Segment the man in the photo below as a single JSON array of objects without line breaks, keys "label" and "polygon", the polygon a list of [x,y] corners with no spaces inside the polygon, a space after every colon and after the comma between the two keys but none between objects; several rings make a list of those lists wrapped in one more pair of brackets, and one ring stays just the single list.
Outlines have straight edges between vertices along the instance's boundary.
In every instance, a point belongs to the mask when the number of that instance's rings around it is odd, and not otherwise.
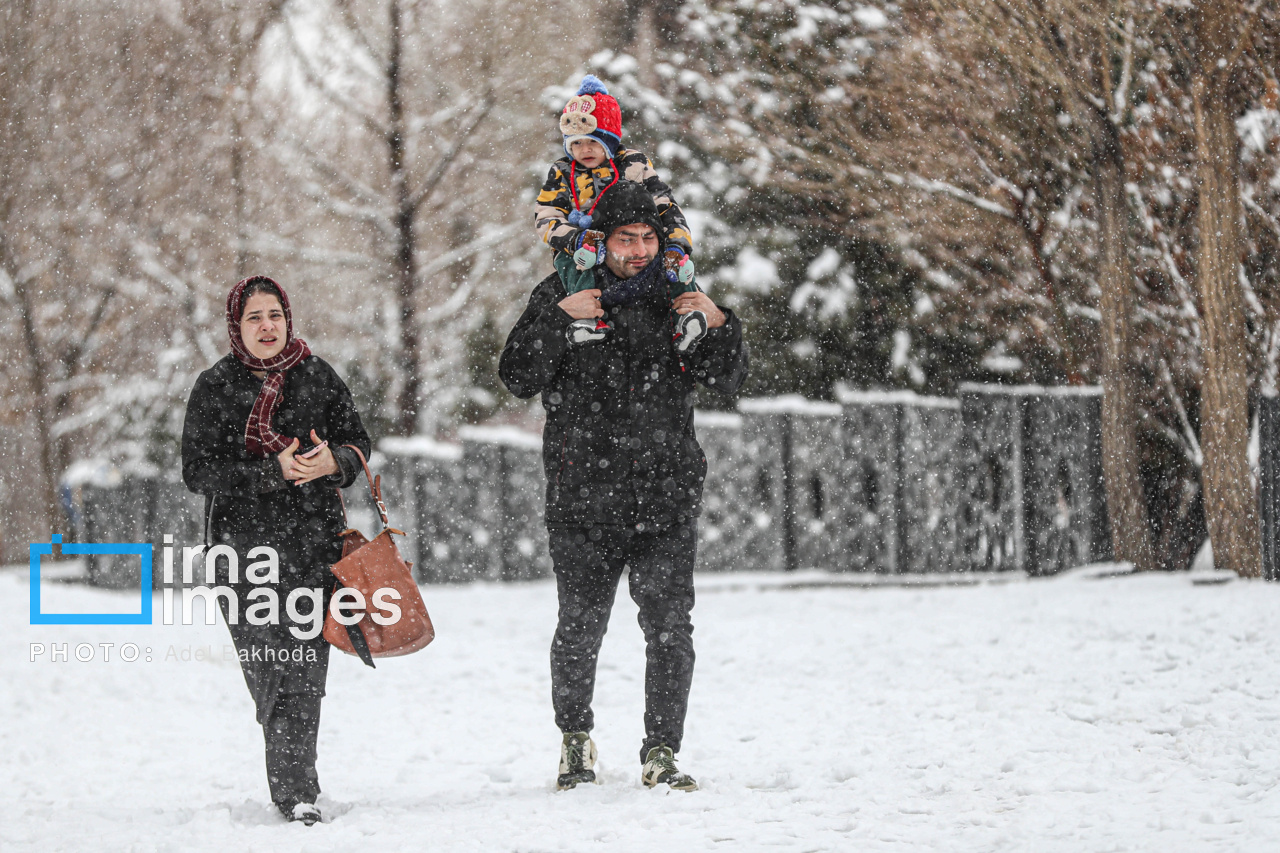
[{"label": "man", "polygon": [[[569,295],[557,274],[539,283],[503,349],[498,372],[511,392],[524,399],[540,393],[546,414],[542,448],[547,479],[546,516],[560,610],[551,652],[553,707],[562,736],[559,789],[595,780],[592,702],[598,655],[620,577],[625,569],[647,644],[645,736],[640,752],[643,784],[694,791],[697,782],[676,768],[694,663],[691,620],[696,532],[706,461],[692,430],[695,381],[726,394],[737,392],[748,371],[740,320],[699,291],[669,299],[662,259],[661,224],[652,196],[638,182],[618,181],[598,201],[591,228],[605,233],[603,266],[596,266],[596,287]],[[673,339],[674,315],[703,313],[708,331],[695,348],[682,350]],[[580,335],[580,320],[601,320],[602,341]]]}]

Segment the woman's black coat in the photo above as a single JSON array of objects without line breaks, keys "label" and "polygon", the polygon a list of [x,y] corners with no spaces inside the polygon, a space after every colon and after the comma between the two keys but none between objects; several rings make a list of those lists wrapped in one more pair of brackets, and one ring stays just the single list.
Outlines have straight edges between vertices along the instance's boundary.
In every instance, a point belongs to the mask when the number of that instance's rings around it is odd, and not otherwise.
[{"label": "woman's black coat", "polygon": [[499,375],[511,392],[522,399],[541,393],[546,415],[543,437],[543,458],[547,478],[546,519],[549,526],[587,526],[595,524],[664,526],[698,516],[707,462],[694,434],[693,411],[697,383],[727,394],[736,392],[747,375],[748,360],[739,319],[725,308],[726,325],[710,330],[692,353],[679,357],[672,344],[671,308],[664,288],[609,312],[616,331],[602,341],[570,347],[565,333],[573,319],[557,304],[568,295],[557,273],[537,285],[526,308],[510,334],[500,359]]},{"label": "woman's black coat", "polygon": [[[245,444],[245,427],[262,382],[230,354],[199,376],[189,398],[184,425],[182,448],[184,482],[191,491],[205,495],[206,545],[229,544],[240,556],[241,582],[230,585],[240,597],[239,625],[229,625],[238,649],[264,644],[286,649],[312,650],[327,657],[327,646],[321,637],[302,642],[288,632],[285,603],[289,592],[300,587],[329,589],[334,581],[328,568],[342,556],[338,535],[346,526],[336,486],[349,486],[363,469],[354,453],[341,445],[353,444],[368,456],[371,444],[347,388],[330,365],[314,354],[287,372],[281,401],[271,427],[282,435],[301,438],[303,451],[310,446],[311,429],[330,444],[341,472],[300,486],[285,482],[275,453],[263,458],[249,454]],[[248,550],[258,546],[271,546],[279,554],[280,582],[276,585],[282,625],[250,627],[243,618],[248,593],[256,587],[245,582],[244,569],[249,563]],[[245,676],[259,706],[260,719],[276,692],[323,692],[324,672],[245,667]],[[292,674],[304,682],[320,679],[320,684],[288,683]],[[220,562],[219,581],[225,580],[225,567]]]}]

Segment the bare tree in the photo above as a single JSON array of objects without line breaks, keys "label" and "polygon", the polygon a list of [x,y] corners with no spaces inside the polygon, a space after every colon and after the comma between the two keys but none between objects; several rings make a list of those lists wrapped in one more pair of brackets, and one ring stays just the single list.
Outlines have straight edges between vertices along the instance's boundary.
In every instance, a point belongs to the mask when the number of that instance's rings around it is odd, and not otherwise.
[{"label": "bare tree", "polygon": [[[411,75],[428,71],[405,56],[409,32],[417,23],[404,0],[388,0],[375,10],[386,16],[383,22],[362,19],[349,1],[335,4],[341,20],[324,22],[348,40],[358,59],[343,66],[308,52],[299,42],[297,21],[288,19],[289,41],[305,81],[325,98],[333,111],[363,130],[370,146],[381,149],[382,175],[369,182],[317,148],[297,141],[313,179],[307,189],[329,213],[359,222],[371,229],[378,247],[375,256],[387,265],[396,305],[398,334],[397,362],[400,381],[395,424],[401,435],[417,431],[421,399],[422,329],[418,314],[422,275],[419,262],[423,222],[421,214],[474,140],[476,133],[495,107],[491,91],[475,93],[437,81],[431,99],[424,102],[416,97],[423,89],[411,85]],[[365,70],[366,98],[344,92],[336,79],[353,68]]]},{"label": "bare tree", "polygon": [[268,0],[264,2],[242,1],[237,3],[223,3],[216,7],[197,3],[191,5],[190,17],[196,18],[201,43],[218,50],[218,55],[225,56],[225,62],[217,65],[229,160],[229,180],[232,192],[235,236],[236,278],[241,279],[248,275],[249,255],[250,175],[248,162],[252,149],[248,138],[256,124],[252,102],[257,79],[258,51],[264,36],[270,27],[279,21],[288,0]]},{"label": "bare tree", "polygon": [[194,372],[222,354],[211,342],[207,290],[221,289],[235,261],[228,263],[244,198],[237,168],[236,107],[244,98],[224,82],[246,83],[249,49],[238,43],[245,17],[234,20],[223,4],[192,2],[175,11],[125,3],[109,9],[93,4],[26,1],[1,10],[4,47],[0,63],[0,267],[1,343],[21,356],[0,369],[27,368],[6,404],[28,413],[41,470],[25,480],[40,497],[39,525],[63,525],[55,490],[64,471],[75,459],[119,455],[141,463],[175,459],[182,403]]},{"label": "bare tree", "polygon": [[[267,253],[345,264],[391,293],[394,305],[388,324],[395,334],[396,431],[406,435],[424,427],[425,401],[456,382],[462,340],[447,326],[475,304],[474,283],[458,279],[460,266],[509,241],[527,212],[517,204],[521,187],[511,181],[513,172],[532,187],[537,177],[519,161],[552,124],[541,117],[536,92],[554,65],[538,55],[538,36],[548,27],[546,16],[512,3],[464,11],[451,6],[446,21],[435,2],[337,0],[318,14],[288,13],[284,31],[300,84],[289,84],[319,99],[304,133],[280,131],[276,151],[335,230],[336,238],[327,250],[261,234],[258,245]],[[356,225],[372,248],[361,262],[362,248],[338,222]],[[452,341],[454,352],[441,361],[438,332]],[[297,124],[297,109],[281,109],[280,126]],[[344,261],[333,250],[340,244],[352,256]],[[470,46],[466,52],[454,49],[463,37]]]},{"label": "bare tree", "polygon": [[1009,72],[1029,86],[1047,88],[1073,122],[1083,129],[1092,171],[1092,192],[1099,239],[1098,278],[1101,321],[1101,380],[1104,388],[1102,438],[1104,476],[1115,557],[1132,562],[1139,571],[1155,568],[1146,501],[1139,469],[1137,377],[1134,360],[1134,283],[1122,130],[1131,109],[1135,22],[1133,5],[1125,0],[1094,0],[1068,3],[1051,0],[963,0],[947,6],[935,3],[940,15],[957,10],[971,23],[970,36],[981,40],[988,50],[1001,56]]},{"label": "bare tree", "polygon": [[22,356],[13,363],[26,366],[26,392],[10,402],[29,411],[39,454],[39,475],[25,479],[35,490],[45,523],[55,525],[61,516],[56,495],[57,481],[69,458],[69,438],[64,427],[89,366],[86,356],[91,353],[118,291],[108,283],[114,270],[72,239],[77,235],[94,236],[93,187],[83,178],[54,182],[54,163],[83,163],[88,157],[59,125],[59,116],[91,117],[97,108],[94,93],[65,86],[57,61],[86,41],[86,27],[55,4],[27,0],[4,9],[0,79],[0,215],[0,304],[6,305],[12,344]]},{"label": "bare tree", "polygon": [[[1051,364],[1062,381],[1098,376],[1103,384],[1103,464],[1115,555],[1145,570],[1155,567],[1140,461],[1134,324],[1135,286],[1122,131],[1131,116],[1135,26],[1129,4],[1120,0],[961,0],[950,2],[899,3],[901,20],[848,3],[770,5],[769,27],[725,4],[709,3],[698,23],[714,50],[703,66],[714,80],[704,82],[724,135],[765,172],[811,201],[809,210],[852,233],[878,230],[924,261],[926,277],[958,278],[964,286],[936,286],[935,304],[952,304],[957,333],[980,312],[989,314],[988,333],[1021,341],[1022,351]],[[1089,219],[1097,228],[1097,242],[1081,238]],[[1093,339],[1101,355],[1093,364]]]}]

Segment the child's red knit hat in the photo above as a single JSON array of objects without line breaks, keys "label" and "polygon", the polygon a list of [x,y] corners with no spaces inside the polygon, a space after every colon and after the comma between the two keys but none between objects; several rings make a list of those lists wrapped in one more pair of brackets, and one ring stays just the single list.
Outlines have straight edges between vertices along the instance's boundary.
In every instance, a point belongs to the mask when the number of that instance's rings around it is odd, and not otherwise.
[{"label": "child's red knit hat", "polygon": [[609,95],[607,88],[595,75],[586,75],[582,80],[575,97],[569,100],[560,117],[560,128],[564,137],[564,146],[567,154],[572,142],[581,139],[590,139],[602,143],[611,157],[615,157],[620,146],[622,130],[620,107],[616,99]]}]

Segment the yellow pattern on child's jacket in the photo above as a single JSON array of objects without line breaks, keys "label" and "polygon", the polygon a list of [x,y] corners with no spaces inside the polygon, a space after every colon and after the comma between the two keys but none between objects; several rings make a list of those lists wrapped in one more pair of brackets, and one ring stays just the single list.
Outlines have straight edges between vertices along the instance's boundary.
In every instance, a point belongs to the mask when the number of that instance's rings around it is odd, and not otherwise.
[{"label": "yellow pattern on child's jacket", "polygon": [[[615,179],[614,167],[607,161],[595,169],[574,168],[571,159],[565,156],[553,164],[535,204],[535,223],[540,239],[554,250],[572,254],[576,249],[577,238],[582,230],[569,222],[569,215],[575,208],[569,185],[570,171],[574,172],[577,208],[584,213],[589,211],[599,192],[603,192]],[[643,152],[623,148],[614,160],[622,178],[643,184],[653,196],[665,232],[662,236],[668,244],[692,255],[692,244],[687,222],[668,185],[661,180],[648,157]]]}]

